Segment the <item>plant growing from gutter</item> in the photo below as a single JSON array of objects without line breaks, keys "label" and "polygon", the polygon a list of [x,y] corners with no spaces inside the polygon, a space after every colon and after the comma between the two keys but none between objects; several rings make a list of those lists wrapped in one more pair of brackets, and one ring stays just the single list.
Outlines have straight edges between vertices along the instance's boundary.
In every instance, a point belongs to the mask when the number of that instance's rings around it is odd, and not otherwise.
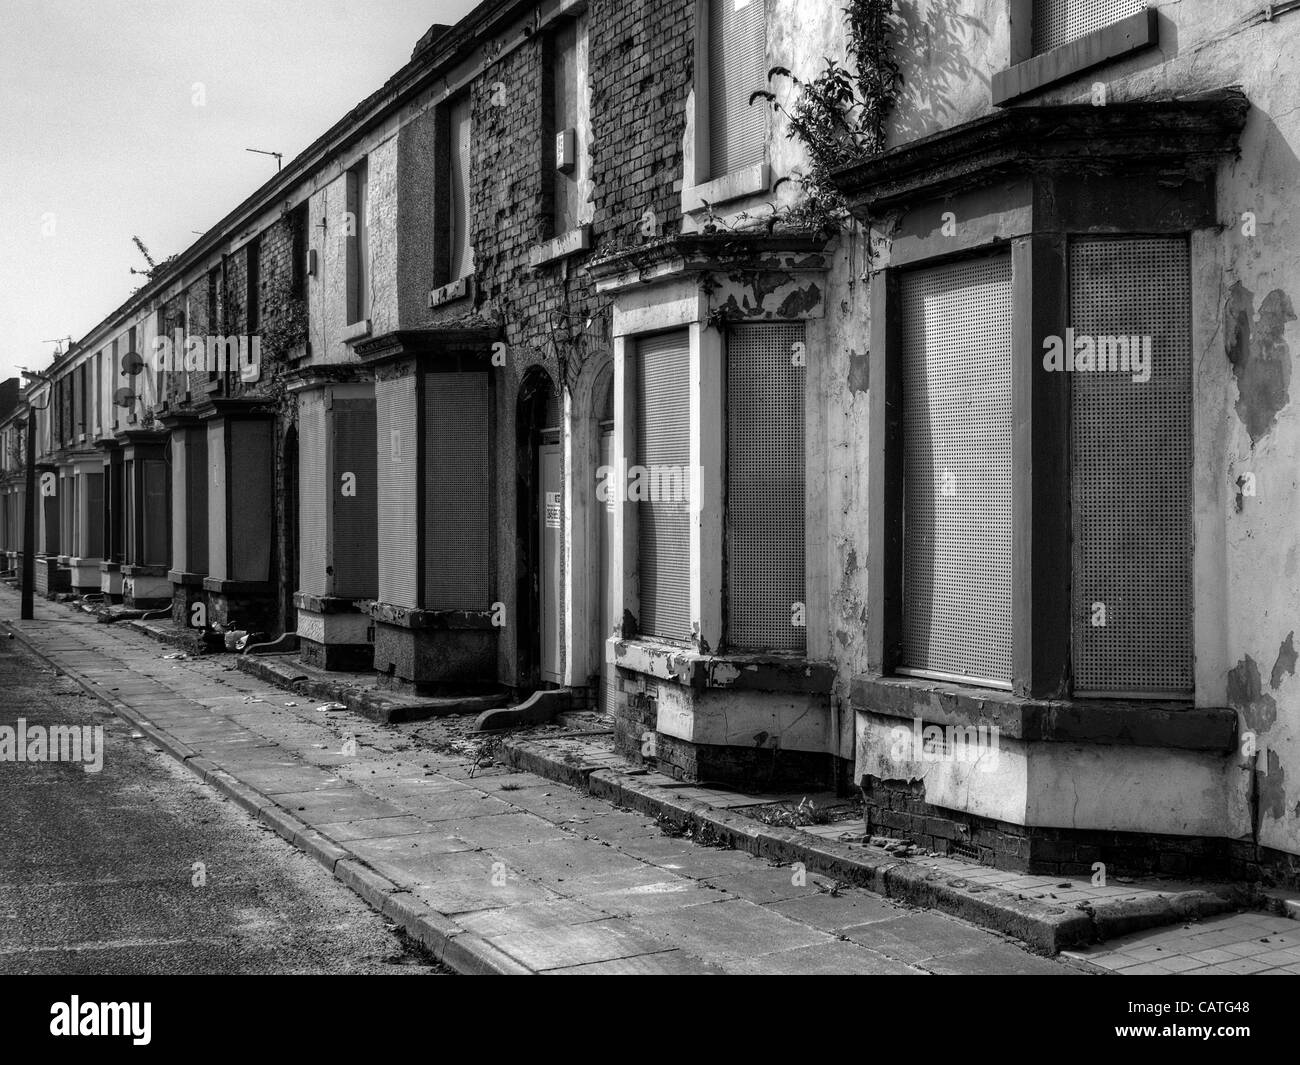
[{"label": "plant growing from gutter", "polygon": [[809,156],[809,168],[795,178],[803,188],[803,198],[784,212],[784,223],[803,228],[837,229],[848,217],[847,205],[830,177],[836,170],[884,150],[887,122],[896,103],[903,76],[894,57],[893,23],[895,0],[849,0],[844,9],[849,43],[849,59],[856,67],[856,72],[828,57],[825,68],[811,81],[803,81],[784,66],[773,67],[768,74],[769,84],[784,77],[799,91],[793,104],[783,105],[772,90],[756,90],[749,101],[764,100],[787,121],[786,137],[799,140]]}]

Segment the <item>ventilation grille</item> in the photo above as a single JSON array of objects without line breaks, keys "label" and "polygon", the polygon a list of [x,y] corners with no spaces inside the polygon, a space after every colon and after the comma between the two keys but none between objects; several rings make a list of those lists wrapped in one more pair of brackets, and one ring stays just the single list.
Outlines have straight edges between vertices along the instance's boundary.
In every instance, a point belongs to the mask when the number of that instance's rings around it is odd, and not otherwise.
[{"label": "ventilation grille", "polygon": [[1073,567],[1073,669],[1077,693],[1184,694],[1192,690],[1192,604],[1190,504],[1191,440],[1190,267],[1186,241],[1175,238],[1084,239],[1071,244],[1069,256],[1071,317],[1077,349],[1081,337],[1151,337],[1150,380],[1134,381],[1133,371],[1075,371],[1071,376],[1071,431]]},{"label": "ventilation grille", "polygon": [[416,381],[412,375],[376,382],[378,516],[378,595],[381,602],[412,608],[418,607],[417,504],[417,414]]},{"label": "ventilation grille", "polygon": [[426,556],[425,609],[485,610],[490,606],[489,585],[490,530],[489,523],[489,377],[483,372],[429,374],[426,378],[426,426],[427,450],[425,546]]},{"label": "ventilation grille", "polygon": [[299,589],[308,594],[327,595],[327,541],[326,518],[327,508],[325,414],[322,393],[317,393],[303,398],[299,419],[299,477],[300,487],[299,520],[300,536]]},{"label": "ventilation grille", "polygon": [[1094,31],[1144,10],[1147,6],[1147,0],[1034,0],[1032,30],[1032,47],[1036,55],[1081,38]]},{"label": "ventilation grille", "polygon": [[644,339],[638,342],[636,363],[638,413],[635,463],[648,471],[649,498],[638,501],[639,599],[639,627],[642,634],[683,642],[690,638],[690,499],[674,498],[673,485],[690,484],[689,336],[684,330]]},{"label": "ventilation grille", "polygon": [[904,594],[902,664],[903,668],[1004,685],[1011,676],[1011,440],[1011,270],[1009,256],[1002,255],[910,272],[902,278],[904,479]]},{"label": "ventilation grille", "polygon": [[734,326],[727,342],[727,645],[738,650],[802,652],[805,648],[805,524],[804,367],[795,365],[795,344],[804,342],[804,324]]},{"label": "ventilation grille", "polygon": [[758,100],[752,107],[748,101],[754,91],[767,89],[765,0],[710,0],[709,41],[709,131],[710,177],[717,178],[738,169],[762,162],[764,158],[766,127],[766,105]]},{"label": "ventilation grille", "polygon": [[[331,560],[334,569],[332,595],[357,598],[374,596],[376,588],[377,559],[376,538],[376,417],[373,402],[368,400],[335,400],[330,416],[332,423],[334,469],[329,491],[334,494],[335,506]],[[350,474],[349,483],[354,494],[344,494],[344,476]]]}]

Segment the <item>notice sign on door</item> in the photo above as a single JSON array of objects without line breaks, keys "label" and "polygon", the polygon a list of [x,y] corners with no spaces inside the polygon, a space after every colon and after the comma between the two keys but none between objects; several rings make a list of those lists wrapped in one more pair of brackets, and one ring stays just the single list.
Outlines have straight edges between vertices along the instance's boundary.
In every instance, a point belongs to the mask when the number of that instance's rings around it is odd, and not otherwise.
[{"label": "notice sign on door", "polygon": [[561,525],[561,492],[545,492],[545,524],[547,528],[559,529]]}]

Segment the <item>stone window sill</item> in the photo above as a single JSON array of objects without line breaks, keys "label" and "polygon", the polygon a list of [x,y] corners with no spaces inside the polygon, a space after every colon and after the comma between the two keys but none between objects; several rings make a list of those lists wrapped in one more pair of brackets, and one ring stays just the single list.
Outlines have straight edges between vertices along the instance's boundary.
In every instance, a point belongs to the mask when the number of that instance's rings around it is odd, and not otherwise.
[{"label": "stone window sill", "polygon": [[493,612],[489,610],[478,611],[468,610],[426,610],[375,601],[368,604],[367,613],[375,622],[396,627],[414,629],[498,629],[493,622]]},{"label": "stone window sill", "polygon": [[591,225],[584,224],[568,231],[545,243],[532,247],[529,252],[530,267],[534,268],[561,260],[589,249],[591,244]]},{"label": "stone window sill", "polygon": [[1232,751],[1236,745],[1237,715],[1231,708],[1194,706],[1172,701],[1116,700],[1032,699],[1004,691],[910,677],[861,675],[853,679],[850,704],[856,712],[940,725],[997,725],[1002,736],[1023,741],[1156,747],[1217,752]]},{"label": "stone window sill", "polygon": [[615,646],[615,663],[617,667],[698,689],[721,688],[738,690],[828,693],[833,683],[834,669],[830,663],[806,660],[802,657],[772,654],[706,654],[673,645],[639,639],[618,641]]},{"label": "stone window sill", "polygon": [[994,74],[991,87],[992,101],[996,106],[1003,106],[1040,89],[1072,77],[1092,68],[1128,55],[1146,47],[1158,44],[1158,21],[1155,7],[1140,12],[1094,31],[1081,38],[1025,60]]},{"label": "stone window sill", "polygon": [[431,290],[428,297],[428,306],[430,310],[471,296],[473,292],[473,275],[468,275],[457,280]]},{"label": "stone window sill", "polygon": [[770,189],[770,168],[765,162],[736,170],[714,179],[683,190],[683,210],[693,212],[766,192]]},{"label": "stone window sill", "polygon": [[367,318],[350,324],[344,327],[341,338],[344,343],[351,343],[369,336],[371,331],[371,321]]}]

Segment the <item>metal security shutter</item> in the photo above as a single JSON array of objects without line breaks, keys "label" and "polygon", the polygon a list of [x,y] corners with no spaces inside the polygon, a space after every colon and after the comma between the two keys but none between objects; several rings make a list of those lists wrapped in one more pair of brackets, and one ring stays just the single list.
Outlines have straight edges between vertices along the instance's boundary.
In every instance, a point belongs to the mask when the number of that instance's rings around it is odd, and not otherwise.
[{"label": "metal security shutter", "polygon": [[[1079,369],[1071,374],[1071,423],[1073,574],[1073,666],[1076,694],[1186,694],[1192,690],[1191,393],[1190,274],[1188,246],[1181,237],[1074,240],[1069,253],[1071,320],[1078,349],[1081,337],[1109,338],[1151,338],[1150,379],[1135,382],[1133,371]],[[1104,626],[1092,622],[1103,619],[1093,604],[1104,604]]]},{"label": "metal security shutter", "polygon": [[450,143],[453,156],[451,168],[450,225],[451,238],[450,261],[450,279],[454,281],[473,273],[473,252],[470,235],[471,140],[472,130],[470,100],[468,95],[454,102],[449,109]]},{"label": "metal security shutter", "polygon": [[188,538],[187,565],[190,572],[207,574],[208,570],[208,538],[207,433],[203,427],[187,430],[185,455],[187,466],[186,478],[187,500],[187,534]]},{"label": "metal security shutter", "polygon": [[378,595],[381,602],[413,608],[419,607],[417,580],[418,563],[417,472],[417,411],[416,380],[412,375],[376,382],[378,517]]},{"label": "metal security shutter", "polygon": [[1032,28],[1032,47],[1035,55],[1078,39],[1089,33],[1144,10],[1148,5],[1146,0],[1034,0]]},{"label": "metal security shutter", "polygon": [[86,542],[83,547],[83,557],[98,559],[103,557],[103,536],[104,478],[102,473],[88,473],[83,475],[85,496],[85,504],[87,509]]},{"label": "metal security shutter", "polygon": [[489,376],[480,372],[428,374],[426,378],[426,434],[425,609],[485,610],[490,607],[489,584],[490,533],[489,516],[489,471],[491,458],[489,432]]},{"label": "metal security shutter", "polygon": [[[650,472],[646,484],[690,483],[690,415],[689,394],[690,348],[688,332],[677,331],[643,339],[637,343],[636,376],[638,405],[635,464]],[[642,634],[686,642],[691,635],[689,561],[691,511],[688,500],[642,498],[637,504],[640,587],[639,625]]]},{"label": "metal security shutter", "polygon": [[767,107],[761,100],[750,106],[749,102],[752,92],[767,88],[765,0],[710,0],[708,36],[709,148],[710,178],[717,178],[737,169],[762,162],[764,158]]},{"label": "metal security shutter", "polygon": [[802,343],[806,332],[802,323],[735,326],[727,338],[727,640],[729,648],[741,650],[802,652],[806,646],[806,627],[794,625],[794,607],[805,602],[805,511],[804,386],[806,370],[794,364],[795,343]]},{"label": "metal security shutter", "polygon": [[167,539],[168,525],[168,474],[166,462],[160,459],[145,459],[142,464],[143,496],[143,523],[142,564],[153,566],[169,564]]},{"label": "metal security shutter", "polygon": [[[373,400],[335,400],[331,411],[334,453],[334,478],[329,490],[337,494],[336,498],[331,559],[334,570],[332,595],[346,597],[369,597],[375,595],[377,566],[376,533],[376,419]],[[342,477],[346,472],[355,476],[355,496],[342,494]]]},{"label": "metal security shutter", "polygon": [[904,273],[901,286],[902,320],[904,490],[904,583],[902,669],[1008,686],[1011,674],[1012,423],[1011,416],[1011,259],[1005,254]]},{"label": "metal security shutter", "polygon": [[328,499],[324,396],[318,392],[302,397],[299,415],[299,581],[298,590],[308,594],[322,596],[327,594],[327,555],[326,522]]}]

